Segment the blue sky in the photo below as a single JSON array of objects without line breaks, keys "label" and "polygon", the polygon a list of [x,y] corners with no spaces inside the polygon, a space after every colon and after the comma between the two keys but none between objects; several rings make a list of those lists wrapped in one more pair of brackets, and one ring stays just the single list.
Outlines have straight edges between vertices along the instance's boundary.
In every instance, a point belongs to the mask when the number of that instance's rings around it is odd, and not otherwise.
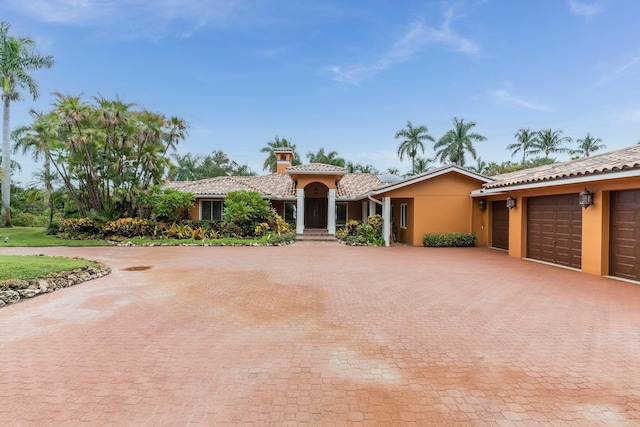
[{"label": "blue sky", "polygon": [[[640,140],[640,2],[636,0],[463,0],[457,1],[371,0],[4,0],[2,19],[12,24],[11,34],[34,37],[41,52],[54,55],[56,66],[36,73],[42,96],[35,102],[28,96],[12,106],[12,127],[29,123],[28,110],[49,111],[54,92],[73,95],[116,97],[150,110],[183,118],[190,126],[188,137],[177,151],[205,154],[218,149],[261,174],[264,155],[259,150],[276,135],[292,140],[305,163],[306,153],[322,147],[356,163],[371,164],[381,170],[396,166],[403,173],[410,169],[410,161],[399,162],[394,134],[410,121],[415,125],[426,125],[436,140],[451,128],[454,116],[478,123],[474,130],[488,138],[475,146],[484,161],[504,161],[512,159],[506,147],[520,127],[561,129],[567,137],[582,138],[588,133],[603,140],[609,150],[629,146]],[[25,170],[17,179],[24,183],[31,181],[31,174],[37,167],[29,157],[15,156]],[[431,145],[424,156],[434,157]]]}]

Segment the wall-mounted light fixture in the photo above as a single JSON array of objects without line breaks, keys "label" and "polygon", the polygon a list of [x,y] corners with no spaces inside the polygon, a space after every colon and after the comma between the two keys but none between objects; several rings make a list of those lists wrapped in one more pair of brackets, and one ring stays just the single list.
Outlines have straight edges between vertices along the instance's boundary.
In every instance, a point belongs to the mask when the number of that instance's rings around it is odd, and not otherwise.
[{"label": "wall-mounted light fixture", "polygon": [[317,196],[319,194],[319,190],[317,186],[315,188],[314,186],[313,194]]},{"label": "wall-mounted light fixture", "polygon": [[510,210],[516,207],[516,198],[512,197],[514,196],[509,195],[509,196],[506,200],[506,207]]},{"label": "wall-mounted light fixture", "polygon": [[585,188],[582,192],[579,193],[579,205],[585,209],[594,204],[594,194]]},{"label": "wall-mounted light fixture", "polygon": [[478,206],[481,211],[484,211],[486,209],[487,203],[485,199],[480,199],[478,202]]}]

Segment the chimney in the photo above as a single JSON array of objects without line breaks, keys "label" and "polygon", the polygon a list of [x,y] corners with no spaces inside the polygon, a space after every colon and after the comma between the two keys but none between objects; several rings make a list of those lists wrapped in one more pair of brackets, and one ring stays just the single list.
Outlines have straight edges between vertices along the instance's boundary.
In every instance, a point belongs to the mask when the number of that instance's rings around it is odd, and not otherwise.
[{"label": "chimney", "polygon": [[292,160],[294,156],[294,150],[288,147],[280,147],[278,148],[272,149],[277,160],[277,174],[286,174],[286,170],[291,164]]}]

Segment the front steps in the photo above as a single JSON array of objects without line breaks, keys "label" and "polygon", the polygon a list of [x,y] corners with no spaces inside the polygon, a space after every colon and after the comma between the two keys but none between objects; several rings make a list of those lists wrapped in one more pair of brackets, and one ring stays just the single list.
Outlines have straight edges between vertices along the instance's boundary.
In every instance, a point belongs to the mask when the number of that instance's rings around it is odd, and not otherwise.
[{"label": "front steps", "polygon": [[327,229],[312,229],[306,228],[303,234],[297,234],[295,240],[296,243],[314,244],[339,244],[338,240],[332,235],[328,234]]}]

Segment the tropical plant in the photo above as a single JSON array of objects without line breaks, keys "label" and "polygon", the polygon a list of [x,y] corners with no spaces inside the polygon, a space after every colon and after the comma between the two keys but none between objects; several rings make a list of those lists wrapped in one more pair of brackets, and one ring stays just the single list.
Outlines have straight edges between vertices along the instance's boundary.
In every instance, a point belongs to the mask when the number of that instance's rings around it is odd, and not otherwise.
[{"label": "tropical plant", "polygon": [[481,174],[485,175],[490,171],[489,167],[490,165],[488,164],[483,160],[479,157],[476,160],[476,166],[471,166],[467,167],[467,169],[475,172]]},{"label": "tropical plant", "polygon": [[583,157],[588,157],[594,152],[602,149],[606,147],[602,142],[601,138],[596,138],[592,137],[588,132],[585,138],[575,140],[578,144],[578,148],[569,150],[569,153],[574,156]]},{"label": "tropical plant", "polygon": [[354,164],[353,162],[349,161],[346,165],[345,167],[349,173],[363,173],[378,174],[379,172],[375,167],[369,164],[364,165],[357,163],[359,164]]},{"label": "tropical plant", "polygon": [[567,152],[567,148],[563,147],[563,143],[572,141],[571,137],[562,137],[563,131],[559,130],[546,129],[538,132],[535,140],[531,145],[529,153],[534,154],[544,154],[545,158],[549,158],[549,154],[562,153]]},{"label": "tropical plant", "polygon": [[415,157],[413,164],[413,169],[409,175],[415,175],[423,173],[428,171],[433,168],[432,163],[433,165],[433,159],[429,158],[419,157]]},{"label": "tropical plant", "polygon": [[10,102],[19,100],[19,93],[15,90],[19,87],[26,87],[35,101],[39,95],[38,85],[28,72],[44,68],[50,68],[54,63],[53,57],[40,55],[34,48],[35,43],[33,39],[26,37],[14,37],[9,35],[10,24],[6,22],[0,22],[0,76],[2,80],[3,120],[2,145],[2,170],[5,172],[2,177],[2,226],[11,227],[10,196],[11,174],[7,172],[11,170],[10,145]]},{"label": "tropical plant", "polygon": [[399,168],[395,167],[389,167],[385,172],[385,173],[393,175],[399,175],[400,173],[400,172]]},{"label": "tropical plant", "polygon": [[423,141],[434,141],[434,139],[429,133],[427,126],[422,125],[414,128],[411,121],[407,121],[407,129],[402,129],[396,132],[395,139],[403,139],[399,145],[397,150],[397,154],[401,162],[405,156],[410,158],[412,162],[412,171],[416,171],[416,158],[419,150],[424,154],[424,145]]},{"label": "tropical plant", "polygon": [[262,196],[257,191],[243,191],[237,191],[229,192],[225,200],[225,206],[223,212],[223,218],[225,221],[232,222],[240,227],[244,236],[248,236],[253,234],[257,225],[264,222],[269,223],[271,219],[272,213],[269,207],[269,201],[262,198]]},{"label": "tropical plant", "polygon": [[477,124],[473,121],[465,123],[463,119],[453,118],[454,128],[448,131],[434,146],[434,150],[436,150],[436,159],[442,163],[449,162],[453,163],[459,166],[465,166],[465,153],[467,152],[471,155],[473,159],[476,159],[476,151],[473,143],[478,142],[485,141],[487,138],[477,133],[469,132]]},{"label": "tropical plant", "polygon": [[522,164],[526,164],[526,157],[532,147],[532,145],[536,142],[537,132],[532,131],[528,128],[521,128],[514,136],[518,142],[507,145],[507,150],[511,151],[513,158],[518,152],[522,152]]},{"label": "tropical plant", "polygon": [[45,115],[37,115],[33,124],[17,134],[18,146],[47,157],[53,167],[62,180],[80,216],[97,215],[106,219],[137,216],[141,214],[141,194],[163,181],[170,166],[168,150],[174,150],[178,142],[186,137],[186,126],[183,121],[175,117],[167,118],[160,114],[135,110],[131,104],[126,104],[119,100],[107,100],[103,98],[95,98],[96,104],[87,104],[78,97],[66,96],[57,93],[53,111]]},{"label": "tropical plant", "polygon": [[145,213],[144,217],[150,217],[159,221],[177,221],[188,216],[188,210],[194,205],[195,197],[192,193],[179,191],[174,189],[168,188],[161,189],[157,184],[149,190],[140,194],[140,198],[141,210]]},{"label": "tropical plant", "polygon": [[291,164],[295,166],[296,165],[300,165],[301,163],[296,154],[296,146],[290,141],[285,138],[280,139],[276,134],[275,139],[266,143],[268,144],[259,151],[268,154],[263,165],[263,170],[267,170],[272,173],[277,172],[277,159],[274,150],[278,148],[290,148],[293,150],[294,154]]},{"label": "tropical plant", "polygon": [[343,158],[339,157],[337,151],[332,151],[326,154],[324,148],[320,148],[316,153],[310,152],[306,155],[310,163],[319,163],[337,166],[344,167],[346,162]]},{"label": "tropical plant", "polygon": [[470,247],[474,246],[477,240],[477,236],[473,233],[452,232],[450,233],[426,233],[423,237],[423,244],[427,247]]}]

